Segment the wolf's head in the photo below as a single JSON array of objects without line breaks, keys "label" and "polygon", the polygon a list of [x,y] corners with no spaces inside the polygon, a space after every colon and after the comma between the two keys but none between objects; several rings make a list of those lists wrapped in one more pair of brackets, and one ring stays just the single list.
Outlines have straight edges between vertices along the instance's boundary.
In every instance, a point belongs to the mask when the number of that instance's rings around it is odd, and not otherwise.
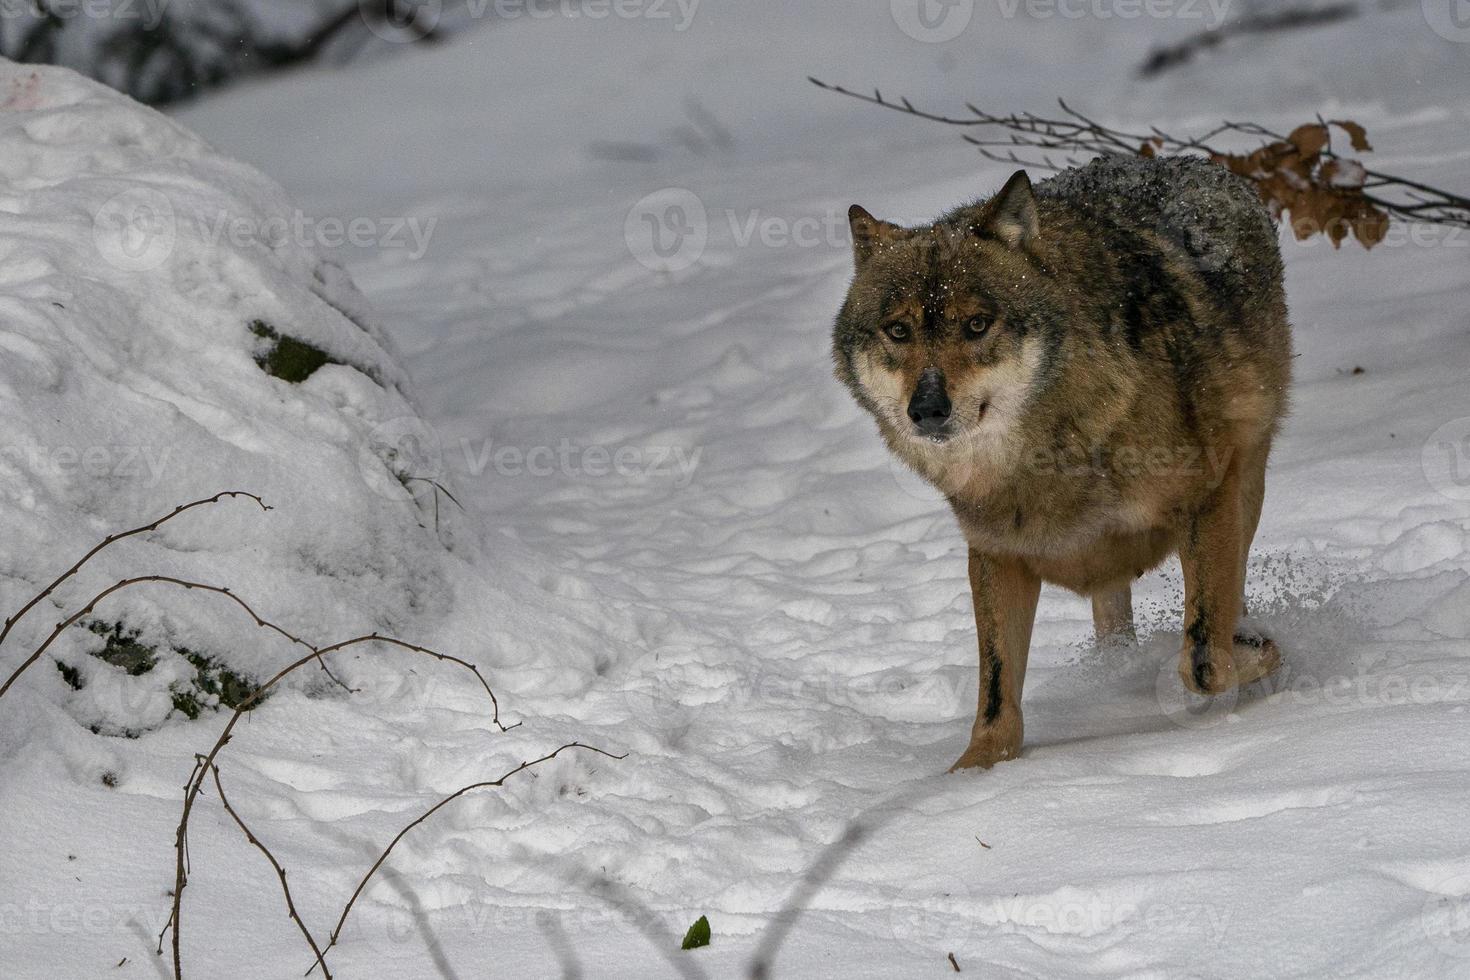
[{"label": "wolf's head", "polygon": [[875,418],[892,449],[933,479],[970,469],[1005,446],[1024,415],[1051,357],[1048,333],[1066,299],[1049,295],[1058,288],[1039,249],[1038,209],[1026,173],[1018,171],[992,200],[958,210],[932,225],[909,229],[876,219],[856,205],[849,212],[857,272],[837,321],[833,347],[838,376]]}]

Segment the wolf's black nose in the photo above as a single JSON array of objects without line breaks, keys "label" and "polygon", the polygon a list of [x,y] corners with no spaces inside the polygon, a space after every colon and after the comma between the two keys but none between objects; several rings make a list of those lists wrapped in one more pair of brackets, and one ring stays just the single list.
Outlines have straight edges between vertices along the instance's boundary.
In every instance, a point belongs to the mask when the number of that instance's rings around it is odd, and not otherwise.
[{"label": "wolf's black nose", "polygon": [[932,368],[924,371],[920,376],[907,410],[908,415],[922,433],[929,434],[942,429],[949,419],[952,406],[945,389],[945,380],[940,372]]}]

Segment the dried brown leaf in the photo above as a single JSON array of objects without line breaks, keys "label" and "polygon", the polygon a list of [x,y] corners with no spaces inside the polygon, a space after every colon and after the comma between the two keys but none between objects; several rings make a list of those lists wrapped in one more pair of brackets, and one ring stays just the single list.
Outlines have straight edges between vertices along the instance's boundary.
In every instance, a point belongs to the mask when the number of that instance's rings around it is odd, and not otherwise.
[{"label": "dried brown leaf", "polygon": [[1365,128],[1356,122],[1345,120],[1332,120],[1331,123],[1342,129],[1348,134],[1352,149],[1359,152],[1367,152],[1373,149],[1367,138]]}]

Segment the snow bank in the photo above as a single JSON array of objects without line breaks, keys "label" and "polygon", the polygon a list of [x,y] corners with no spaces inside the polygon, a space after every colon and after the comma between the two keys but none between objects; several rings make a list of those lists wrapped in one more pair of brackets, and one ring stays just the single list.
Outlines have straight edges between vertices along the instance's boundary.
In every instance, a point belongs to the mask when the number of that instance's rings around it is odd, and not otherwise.
[{"label": "snow bank", "polygon": [[[104,586],[126,575],[165,574],[230,587],[284,627],[316,642],[374,629],[396,634],[449,609],[455,509],[441,494],[435,516],[434,457],[393,354],[346,274],[314,253],[311,235],[281,188],[251,168],[224,158],[176,123],[68,70],[0,63],[0,419],[0,607],[9,613],[107,533],[148,522],[183,502],[233,488],[260,494],[275,509],[269,514],[239,499],[192,512],[151,535],[116,545],[18,628],[0,655],[6,674],[52,625]],[[8,696],[63,706],[78,722],[109,733],[137,733],[181,715],[178,694],[195,687],[200,664],[259,680],[289,652],[219,601],[160,585],[144,585],[110,598],[53,649]],[[102,631],[112,632],[121,667],[87,655],[103,649]],[[25,731],[7,723],[0,732],[0,753],[8,753]],[[127,640],[153,654],[127,660]],[[299,383],[270,375],[284,363]]]}]

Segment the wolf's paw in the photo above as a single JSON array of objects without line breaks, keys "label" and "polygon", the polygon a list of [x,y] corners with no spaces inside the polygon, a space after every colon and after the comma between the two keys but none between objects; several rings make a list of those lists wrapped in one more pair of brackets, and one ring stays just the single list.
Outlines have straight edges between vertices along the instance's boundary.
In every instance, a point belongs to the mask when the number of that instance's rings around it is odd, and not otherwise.
[{"label": "wolf's paw", "polygon": [[1019,755],[1021,744],[1020,731],[1012,729],[992,730],[973,735],[970,745],[957,761],[950,768],[950,772],[973,768],[989,769],[997,763],[1015,758]]},{"label": "wolf's paw", "polygon": [[1229,652],[1188,647],[1182,652],[1179,667],[1180,676],[1186,688],[1200,695],[1216,695],[1253,682],[1274,673],[1281,665],[1281,655],[1274,641],[1252,627],[1242,625],[1235,633],[1232,647]]}]

